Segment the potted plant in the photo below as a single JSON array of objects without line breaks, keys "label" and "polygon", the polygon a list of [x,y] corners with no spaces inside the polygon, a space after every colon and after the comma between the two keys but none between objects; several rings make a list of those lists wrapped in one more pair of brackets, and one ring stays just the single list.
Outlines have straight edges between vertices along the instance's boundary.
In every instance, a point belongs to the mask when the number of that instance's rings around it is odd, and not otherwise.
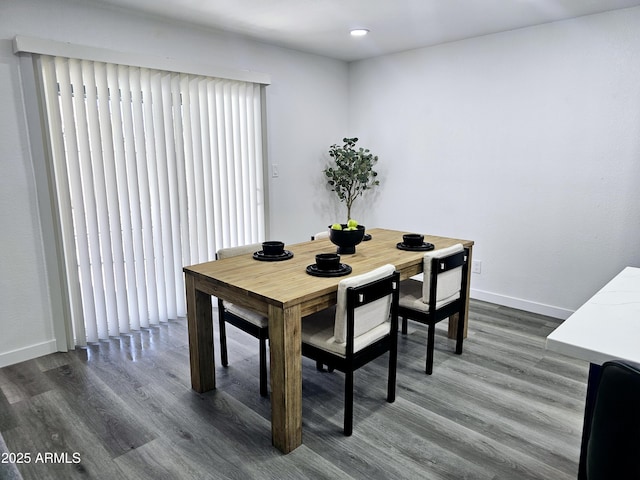
[{"label": "potted plant", "polygon": [[342,146],[335,144],[330,147],[329,154],[333,161],[324,171],[328,184],[338,197],[340,201],[345,203],[347,208],[347,220],[345,224],[335,223],[330,227],[330,240],[338,246],[338,253],[355,253],[355,245],[361,242],[364,236],[365,228],[350,217],[353,202],[367,190],[379,185],[378,174],[373,168],[379,158],[363,147],[356,149],[357,137],[353,138],[344,138]]},{"label": "potted plant", "polygon": [[351,216],[351,209],[355,200],[367,190],[379,185],[377,178],[377,173],[373,168],[379,158],[372,154],[369,149],[355,148],[358,138],[343,138],[344,145],[340,146],[335,144],[330,147],[329,154],[333,161],[323,172],[327,178],[328,184],[338,197],[340,201],[345,203],[347,208],[347,223]]}]

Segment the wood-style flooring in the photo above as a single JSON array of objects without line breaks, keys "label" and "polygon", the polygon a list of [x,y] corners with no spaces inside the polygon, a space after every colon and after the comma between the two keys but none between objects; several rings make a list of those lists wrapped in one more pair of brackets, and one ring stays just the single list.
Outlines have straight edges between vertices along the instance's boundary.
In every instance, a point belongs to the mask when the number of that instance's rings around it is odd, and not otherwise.
[{"label": "wood-style flooring", "polygon": [[545,337],[559,324],[559,320],[472,300],[468,335],[461,357],[453,353],[454,342],[446,337],[446,321],[438,325],[433,376],[424,375],[426,328],[411,321],[408,336],[400,335],[396,403],[386,403],[386,355],[355,373],[354,436],[343,437],[343,374],[317,371],[314,363],[303,359],[303,445],[286,456],[270,445],[270,401],[259,396],[258,341],[231,327],[227,328],[230,366],[222,369],[216,349],[217,390],[199,395],[190,388],[186,319],[182,319],[67,353],[58,353],[0,369],[0,432],[12,454],[29,455],[30,461],[16,465],[25,480],[66,479],[417,479],[557,480],[576,479],[588,365],[544,350]]}]

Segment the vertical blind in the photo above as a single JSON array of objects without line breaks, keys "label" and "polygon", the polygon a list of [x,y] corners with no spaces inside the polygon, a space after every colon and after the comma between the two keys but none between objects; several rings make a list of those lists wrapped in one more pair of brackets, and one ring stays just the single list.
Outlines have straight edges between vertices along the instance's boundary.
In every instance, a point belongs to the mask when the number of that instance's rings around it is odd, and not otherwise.
[{"label": "vertical blind", "polygon": [[263,181],[261,88],[259,84],[84,60],[41,55],[40,61],[60,223],[71,315],[76,345],[83,345],[186,314],[182,266],[212,260],[218,248],[256,242],[264,239],[264,196]]}]

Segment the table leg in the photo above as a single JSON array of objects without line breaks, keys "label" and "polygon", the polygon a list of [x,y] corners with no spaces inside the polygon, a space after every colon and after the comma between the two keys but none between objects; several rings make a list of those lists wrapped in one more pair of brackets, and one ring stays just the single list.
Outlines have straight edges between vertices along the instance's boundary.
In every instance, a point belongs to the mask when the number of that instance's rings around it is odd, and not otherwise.
[{"label": "table leg", "polygon": [[578,480],[586,480],[587,478],[586,466],[588,442],[590,435],[593,411],[595,406],[596,397],[601,373],[601,365],[591,363],[589,371],[586,397],[585,404],[585,411],[583,425],[583,430],[579,463],[578,476]]},{"label": "table leg", "polygon": [[196,289],[196,279],[187,273],[185,276],[188,331],[190,360],[191,380],[192,388],[201,393],[215,388],[215,372],[213,338],[213,322],[211,296]]},{"label": "table leg", "polygon": [[272,416],[272,443],[284,453],[290,453],[302,443],[302,404],[301,345],[301,313],[299,305],[283,309],[269,304],[269,335],[270,357],[271,400]]}]

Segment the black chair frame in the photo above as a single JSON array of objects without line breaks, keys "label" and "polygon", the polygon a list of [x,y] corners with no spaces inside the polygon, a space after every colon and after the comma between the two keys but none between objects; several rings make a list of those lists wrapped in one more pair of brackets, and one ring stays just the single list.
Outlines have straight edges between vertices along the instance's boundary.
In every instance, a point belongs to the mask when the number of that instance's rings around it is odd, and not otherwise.
[{"label": "black chair frame", "polygon": [[[344,424],[344,431],[345,437],[351,435],[353,430],[353,405],[354,371],[389,351],[389,364],[387,392],[387,401],[392,404],[395,400],[397,356],[398,305],[399,293],[399,273],[395,271],[392,275],[358,287],[351,287],[347,289],[347,336],[345,357],[302,342],[302,355],[315,361],[319,364],[324,364],[328,366],[330,371],[337,370],[345,373]],[[390,333],[382,338],[354,353],[354,331],[355,309],[384,297],[392,294],[390,318]]]},{"label": "black chair frame", "polygon": [[[465,247],[464,251],[458,252],[442,257],[431,259],[429,303],[429,312],[423,312],[399,306],[398,314],[402,319],[402,333],[406,335],[408,318],[428,326],[427,341],[427,353],[425,369],[426,374],[432,374],[435,338],[435,324],[457,313],[458,317],[455,353],[459,355],[462,351],[466,318],[467,287],[469,251]],[[459,298],[437,309],[436,308],[438,276],[443,273],[462,266],[462,277],[460,294]]]},{"label": "black chair frame", "polygon": [[590,415],[586,406],[584,430],[587,442],[585,456],[581,461],[578,477],[590,480],[604,480],[613,479],[620,480],[640,478],[640,464],[637,457],[640,449],[640,412],[637,407],[640,402],[640,368],[619,360],[606,361],[599,369],[595,399]]},{"label": "black chair frame", "polygon": [[[219,326],[221,362],[224,367],[228,367],[228,355],[226,337],[226,327],[225,322],[230,324],[259,340],[259,365],[260,387],[260,395],[264,397],[268,396],[267,381],[267,365],[266,344],[269,337],[269,333],[268,326],[264,327],[260,327],[226,310],[224,303],[221,299],[218,299],[218,316]],[[215,258],[218,259],[217,253]]]},{"label": "black chair frame", "polygon": [[260,327],[230,312],[224,308],[224,304],[222,300],[218,299],[218,310],[221,362],[224,367],[228,367],[228,357],[226,337],[226,327],[225,322],[230,324],[259,340],[259,356],[260,396],[268,396],[268,390],[267,385],[268,381],[267,376],[267,341],[269,337],[269,331],[268,327]]}]

